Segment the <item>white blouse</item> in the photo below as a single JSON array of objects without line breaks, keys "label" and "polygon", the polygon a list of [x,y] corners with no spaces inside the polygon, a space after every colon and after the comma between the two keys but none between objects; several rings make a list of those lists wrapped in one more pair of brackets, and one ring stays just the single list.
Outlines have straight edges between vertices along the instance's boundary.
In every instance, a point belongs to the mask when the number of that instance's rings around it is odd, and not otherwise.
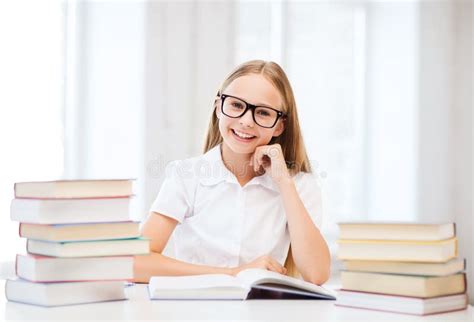
[{"label": "white blouse", "polygon": [[[239,184],[236,178],[225,166],[222,160],[220,144],[203,155],[189,159],[172,162],[166,169],[166,176],[156,199],[151,207],[151,211],[176,219],[179,223],[173,232],[174,254],[176,259],[190,263],[221,267],[236,267],[249,262],[263,255],[269,255],[283,265],[288,254],[290,239],[286,216],[279,191],[269,174],[255,177],[243,187]],[[300,172],[293,178],[300,197],[315,225],[321,228],[322,220],[322,203],[320,185],[314,174]]]}]

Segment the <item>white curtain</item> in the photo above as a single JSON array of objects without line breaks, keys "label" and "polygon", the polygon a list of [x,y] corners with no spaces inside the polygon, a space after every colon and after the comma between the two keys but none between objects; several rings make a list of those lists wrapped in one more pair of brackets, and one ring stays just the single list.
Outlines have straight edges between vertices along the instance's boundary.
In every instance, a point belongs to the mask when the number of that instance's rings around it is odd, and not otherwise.
[{"label": "white curtain", "polygon": [[[0,254],[0,263],[6,261],[14,261],[16,253],[25,252],[25,241],[18,236],[18,223],[11,221],[9,215],[14,183],[19,181],[48,180],[61,177],[63,170],[63,128],[62,117],[63,113],[64,35],[64,13],[61,1],[0,1],[0,37],[2,45],[0,52],[0,147],[1,151],[0,164],[0,232],[2,247]],[[0,276],[4,276],[4,269],[0,264]],[[8,274],[13,271],[8,267]]]}]

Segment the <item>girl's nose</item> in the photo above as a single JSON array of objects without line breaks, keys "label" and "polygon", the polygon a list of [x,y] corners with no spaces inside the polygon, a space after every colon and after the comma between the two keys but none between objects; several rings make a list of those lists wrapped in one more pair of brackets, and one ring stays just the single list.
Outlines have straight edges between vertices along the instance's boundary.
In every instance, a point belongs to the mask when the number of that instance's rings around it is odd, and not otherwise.
[{"label": "girl's nose", "polygon": [[252,114],[252,110],[250,109],[248,110],[247,110],[245,114],[240,117],[239,122],[244,126],[248,127],[252,127],[254,126],[254,122]]}]

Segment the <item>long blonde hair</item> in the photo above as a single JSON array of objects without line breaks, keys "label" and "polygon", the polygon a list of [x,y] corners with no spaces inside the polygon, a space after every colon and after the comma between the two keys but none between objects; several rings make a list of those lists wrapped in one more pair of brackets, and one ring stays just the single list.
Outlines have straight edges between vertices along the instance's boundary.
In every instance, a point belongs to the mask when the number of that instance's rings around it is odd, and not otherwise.
[{"label": "long blonde hair", "polygon": [[[287,114],[285,121],[285,128],[282,134],[277,137],[273,137],[269,144],[280,144],[288,168],[291,174],[294,175],[301,171],[304,172],[311,172],[311,168],[302,137],[297,112],[296,103],[291,85],[283,69],[275,62],[259,60],[253,60],[244,63],[238,66],[225,78],[218,91],[218,97],[227,88],[232,81],[242,76],[250,74],[259,74],[265,77],[278,90],[283,102],[282,110]],[[218,121],[215,110],[218,106],[219,99],[217,97],[214,101],[211,118],[205,138],[204,153],[205,153],[223,141],[222,137],[219,130]],[[291,246],[285,264],[290,276],[300,277],[293,260]]]}]

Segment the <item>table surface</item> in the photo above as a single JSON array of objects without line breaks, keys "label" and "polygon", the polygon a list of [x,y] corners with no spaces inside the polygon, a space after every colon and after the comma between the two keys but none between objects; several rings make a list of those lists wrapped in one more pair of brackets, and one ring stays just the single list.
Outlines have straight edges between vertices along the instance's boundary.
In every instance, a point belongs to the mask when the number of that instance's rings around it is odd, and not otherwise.
[{"label": "table surface", "polygon": [[[150,319],[162,321],[167,320],[221,320],[292,321],[395,321],[399,322],[408,321],[444,321],[474,322],[472,305],[466,310],[422,317],[334,306],[334,301],[312,300],[272,300],[222,301],[149,301],[146,285],[138,284],[126,288],[126,293],[130,300],[47,308],[6,301],[3,291],[0,299],[0,319],[11,320],[66,320],[70,319],[79,320],[137,320]],[[4,288],[4,281],[1,281],[1,287]]]}]

